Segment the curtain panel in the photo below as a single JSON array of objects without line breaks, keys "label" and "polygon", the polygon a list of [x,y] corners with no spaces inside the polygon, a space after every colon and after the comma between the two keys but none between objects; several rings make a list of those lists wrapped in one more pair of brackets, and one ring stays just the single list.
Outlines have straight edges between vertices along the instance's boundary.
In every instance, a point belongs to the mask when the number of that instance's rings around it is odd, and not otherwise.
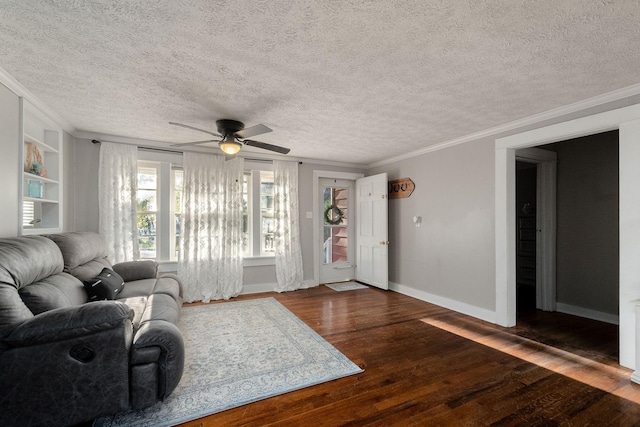
[{"label": "curtain panel", "polygon": [[298,163],[287,161],[273,161],[274,175],[274,214],[276,226],[275,231],[275,258],[277,285],[274,290],[278,292],[291,291],[308,287],[312,281],[304,282],[303,277],[303,270],[299,223],[298,174]]},{"label": "curtain panel", "polygon": [[132,145],[102,142],[100,146],[99,163],[98,203],[99,207],[99,232],[105,239],[109,249],[109,258],[113,264],[139,258],[137,231],[136,195],[137,181],[137,147]]},{"label": "curtain panel", "polygon": [[236,296],[241,292],[243,283],[242,246],[242,184],[244,161],[240,157],[226,162],[222,156],[207,154],[185,152],[183,159],[184,180],[183,207],[183,216],[178,273],[185,287],[185,302],[201,301],[206,302],[219,299],[228,299]]}]

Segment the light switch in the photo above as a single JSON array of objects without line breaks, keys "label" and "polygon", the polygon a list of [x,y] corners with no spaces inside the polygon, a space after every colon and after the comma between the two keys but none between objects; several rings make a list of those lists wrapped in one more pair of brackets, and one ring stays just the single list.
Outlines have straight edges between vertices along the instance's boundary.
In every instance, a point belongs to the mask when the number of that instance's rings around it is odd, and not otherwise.
[{"label": "light switch", "polygon": [[311,211],[307,211],[306,214],[306,218],[308,219],[312,219],[313,217],[313,212]]}]

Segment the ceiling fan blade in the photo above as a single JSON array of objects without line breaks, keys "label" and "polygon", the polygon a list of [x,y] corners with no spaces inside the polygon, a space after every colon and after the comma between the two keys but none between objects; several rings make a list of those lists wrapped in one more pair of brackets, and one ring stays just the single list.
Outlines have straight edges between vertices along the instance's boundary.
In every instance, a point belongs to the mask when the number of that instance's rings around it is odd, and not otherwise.
[{"label": "ceiling fan blade", "polygon": [[290,149],[258,141],[252,140],[243,140],[242,142],[246,145],[255,147],[272,151],[283,154],[288,154],[290,151]]},{"label": "ceiling fan blade", "polygon": [[203,141],[199,141],[184,143],[175,144],[171,144],[172,147],[189,146],[190,146],[207,143],[212,142],[220,142],[217,140],[207,140]]},{"label": "ceiling fan blade", "polygon": [[216,133],[206,130],[201,129],[191,126],[179,123],[173,122],[169,122],[169,124],[186,128],[203,132],[218,137],[222,137],[222,136]]},{"label": "ceiling fan blade", "polygon": [[259,125],[252,126],[239,131],[235,132],[235,135],[242,139],[251,137],[270,132],[273,130],[262,124],[257,124]]}]

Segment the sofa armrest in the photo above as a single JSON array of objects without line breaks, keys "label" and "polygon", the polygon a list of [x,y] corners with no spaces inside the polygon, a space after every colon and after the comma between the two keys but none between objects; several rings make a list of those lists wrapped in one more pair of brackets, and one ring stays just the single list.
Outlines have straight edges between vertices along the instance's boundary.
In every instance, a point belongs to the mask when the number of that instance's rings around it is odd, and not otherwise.
[{"label": "sofa armrest", "polygon": [[158,399],[163,399],[173,391],[182,377],[184,366],[185,357],[183,337],[177,326],[170,322],[162,320],[151,320],[142,325],[134,337],[132,351],[132,365],[136,364],[154,362],[158,364]]},{"label": "sofa armrest", "polygon": [[74,425],[126,410],[130,407],[129,374],[130,351],[133,338],[133,327],[130,319],[131,311],[125,304],[112,301],[100,301],[74,307],[51,310],[24,321],[0,341],[0,383],[5,391],[0,398],[0,425]]},{"label": "sofa armrest", "polygon": [[24,321],[15,328],[4,340],[10,347],[23,347],[70,339],[97,333],[103,331],[120,327],[124,320],[133,318],[133,311],[125,304],[113,301],[99,301],[78,306],[56,309],[45,312]]},{"label": "sofa armrest", "polygon": [[145,279],[156,278],[157,276],[157,270],[158,266],[156,262],[151,260],[147,260],[143,261],[132,261],[124,262],[113,265],[113,270],[122,277],[125,282]]}]

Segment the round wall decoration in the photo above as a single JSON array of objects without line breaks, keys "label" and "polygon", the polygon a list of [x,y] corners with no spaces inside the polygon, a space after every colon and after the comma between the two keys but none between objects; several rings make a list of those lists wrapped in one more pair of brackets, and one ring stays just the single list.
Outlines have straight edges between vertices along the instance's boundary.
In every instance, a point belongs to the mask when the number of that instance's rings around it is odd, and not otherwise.
[{"label": "round wall decoration", "polygon": [[[335,205],[330,205],[325,209],[324,214],[324,219],[326,223],[333,225],[337,225],[341,223],[343,219],[344,215],[343,211]],[[335,219],[331,218],[335,215]]]}]

